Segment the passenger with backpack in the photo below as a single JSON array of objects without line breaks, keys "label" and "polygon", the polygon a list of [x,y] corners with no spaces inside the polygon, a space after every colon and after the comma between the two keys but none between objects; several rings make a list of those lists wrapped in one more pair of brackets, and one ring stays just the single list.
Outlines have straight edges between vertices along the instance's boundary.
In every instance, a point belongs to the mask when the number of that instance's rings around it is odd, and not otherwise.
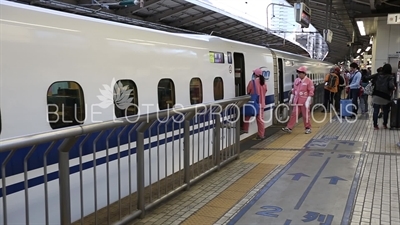
[{"label": "passenger with backpack", "polygon": [[378,115],[381,108],[383,109],[383,128],[385,129],[389,128],[387,126],[392,95],[395,88],[394,78],[391,73],[392,72],[392,68],[390,64],[385,64],[382,69],[382,73],[375,74],[368,77],[365,79],[371,80],[374,85],[372,97],[373,109],[374,109],[373,116],[373,121],[374,129],[377,130],[379,129],[378,124]]},{"label": "passenger with backpack", "polygon": [[338,91],[339,82],[340,68],[336,66],[337,67],[333,67],[330,71],[330,73],[325,76],[325,85],[324,90],[325,88],[324,95],[324,110],[323,108],[322,112],[325,112],[325,109],[328,113],[330,111],[331,107],[333,104],[333,100],[335,95]]},{"label": "passenger with backpack", "polygon": [[337,76],[339,77],[339,81],[338,92],[334,95],[335,107],[336,112],[340,112],[340,102],[342,95],[342,93],[346,85],[345,80],[343,76],[343,75],[338,74],[340,75]]}]

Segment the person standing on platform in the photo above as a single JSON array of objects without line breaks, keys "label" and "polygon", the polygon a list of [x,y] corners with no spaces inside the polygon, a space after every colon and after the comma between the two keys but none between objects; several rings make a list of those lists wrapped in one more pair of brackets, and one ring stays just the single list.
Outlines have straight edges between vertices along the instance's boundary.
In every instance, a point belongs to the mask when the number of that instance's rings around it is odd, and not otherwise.
[{"label": "person standing on platform", "polygon": [[[247,86],[247,93],[250,94],[256,94],[256,92],[259,96],[259,100],[260,108],[259,114],[256,116],[256,120],[258,129],[258,136],[254,139],[259,140],[265,139],[264,135],[265,131],[264,120],[264,109],[266,104],[265,102],[265,98],[267,91],[267,87],[265,83],[265,79],[262,73],[262,69],[255,69],[253,72],[256,90],[254,90],[253,85],[253,80],[250,81]],[[252,117],[246,116],[245,119],[243,126],[243,130],[242,133],[248,133],[249,125],[249,119]]]},{"label": "person standing on platform", "polygon": [[[368,95],[364,92],[360,97],[360,107],[363,115],[369,111],[368,102]],[[362,77],[361,80],[361,85],[364,89],[369,83],[370,82],[366,79],[369,75],[367,70],[361,70]]]},{"label": "person standing on platform", "polygon": [[333,106],[333,104],[334,96],[337,94],[338,90],[339,83],[340,69],[339,67],[333,67],[330,71],[330,73],[326,75],[324,81],[325,81],[324,94],[324,108],[321,112],[330,112],[331,106]]},{"label": "person standing on platform", "polygon": [[342,95],[343,89],[345,88],[346,84],[345,85],[345,80],[342,75],[339,74],[339,82],[338,91],[335,95],[334,98],[335,104],[335,108],[336,112],[339,112],[340,114],[340,102]]},{"label": "person standing on platform", "polygon": [[353,115],[349,117],[354,118],[357,116],[358,106],[359,108],[358,101],[360,90],[361,74],[358,69],[359,69],[358,64],[353,62],[353,63],[350,64],[350,68],[351,74],[349,80],[349,85],[345,88],[349,88],[349,98],[352,99],[353,109],[352,108]]},{"label": "person standing on platform", "polygon": [[307,75],[307,68],[304,66],[300,66],[296,71],[298,75],[294,82],[294,88],[293,86],[291,97],[290,95],[289,105],[293,105],[293,110],[288,123],[286,127],[281,129],[285,132],[291,133],[293,128],[297,121],[300,112],[303,118],[305,132],[307,134],[311,133],[311,116],[310,109],[312,98],[314,95],[314,90],[315,88],[313,82]]},{"label": "person standing on platform", "polygon": [[391,99],[395,85],[394,79],[391,73],[392,69],[391,64],[385,64],[381,74],[375,74],[368,77],[365,79],[371,80],[375,84],[374,89],[372,95],[372,100],[374,112],[373,115],[373,124],[375,130],[379,130],[378,123],[378,114],[380,109],[383,108],[383,129],[387,129]]}]

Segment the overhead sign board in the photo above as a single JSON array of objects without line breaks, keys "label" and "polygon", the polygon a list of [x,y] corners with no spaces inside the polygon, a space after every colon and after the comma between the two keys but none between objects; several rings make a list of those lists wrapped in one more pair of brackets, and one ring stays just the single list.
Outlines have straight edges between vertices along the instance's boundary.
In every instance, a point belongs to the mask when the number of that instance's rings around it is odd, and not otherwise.
[{"label": "overhead sign board", "polygon": [[295,11],[295,18],[296,22],[300,24],[302,27],[307,28],[308,28],[311,22],[311,10],[306,4],[302,3],[295,3],[294,7]]},{"label": "overhead sign board", "polygon": [[394,14],[388,14],[387,20],[387,24],[394,25],[400,25],[400,13],[396,13]]}]

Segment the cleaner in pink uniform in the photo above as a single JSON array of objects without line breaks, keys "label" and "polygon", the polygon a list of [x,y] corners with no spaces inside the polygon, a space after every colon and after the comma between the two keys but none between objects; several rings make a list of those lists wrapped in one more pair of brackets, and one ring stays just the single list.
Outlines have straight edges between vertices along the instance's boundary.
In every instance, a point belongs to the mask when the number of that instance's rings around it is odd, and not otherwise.
[{"label": "cleaner in pink uniform", "polygon": [[298,77],[294,82],[294,88],[293,86],[291,97],[290,95],[289,105],[293,105],[293,110],[288,123],[286,127],[281,129],[286,132],[291,133],[293,128],[295,125],[300,112],[304,120],[305,133],[307,134],[311,133],[311,118],[310,107],[312,99],[314,95],[314,86],[313,82],[310,78],[306,76],[307,70],[306,66],[302,66],[297,69]]}]

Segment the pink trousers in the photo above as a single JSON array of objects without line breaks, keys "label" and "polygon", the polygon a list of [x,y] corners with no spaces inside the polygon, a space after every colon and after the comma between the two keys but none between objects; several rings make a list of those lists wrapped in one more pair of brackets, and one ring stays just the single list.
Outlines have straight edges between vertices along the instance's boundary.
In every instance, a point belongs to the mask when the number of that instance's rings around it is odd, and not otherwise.
[{"label": "pink trousers", "polygon": [[289,121],[287,125],[287,128],[292,129],[294,129],[293,128],[298,120],[299,115],[301,114],[303,117],[304,127],[307,128],[311,129],[311,124],[310,119],[311,121],[311,116],[310,109],[308,109],[304,106],[297,105],[293,106],[293,110],[290,117]]},{"label": "pink trousers", "polygon": [[[264,126],[264,110],[262,109],[260,109],[260,113],[257,115],[256,120],[258,129],[258,133],[259,137],[264,138],[265,127]],[[251,117],[246,116],[244,121],[243,128],[244,131],[248,132],[249,126],[249,121]]]}]

